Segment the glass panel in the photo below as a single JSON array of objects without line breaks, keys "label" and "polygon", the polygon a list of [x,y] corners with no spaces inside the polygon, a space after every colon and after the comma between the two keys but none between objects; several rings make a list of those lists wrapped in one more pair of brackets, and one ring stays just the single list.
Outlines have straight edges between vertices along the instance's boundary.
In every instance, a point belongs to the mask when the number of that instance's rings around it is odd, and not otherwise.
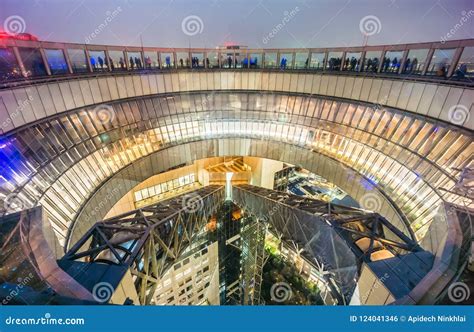
[{"label": "glass panel", "polygon": [[280,69],[292,69],[293,54],[291,53],[281,53],[280,56]]},{"label": "glass panel", "polygon": [[51,71],[51,75],[64,74],[68,73],[68,70],[63,51],[62,50],[52,49],[45,49],[45,51],[46,57]]},{"label": "glass panel", "polygon": [[474,47],[466,47],[464,49],[456,69],[455,73],[454,73],[457,78],[472,77],[474,76]]},{"label": "glass panel", "polygon": [[246,54],[244,53],[235,53],[234,56],[234,68],[242,68],[243,62],[243,61],[246,57]]},{"label": "glass panel", "polygon": [[409,50],[409,51],[406,62],[405,63],[403,72],[405,73],[412,74],[421,74],[422,71],[426,63],[427,56],[429,51],[428,49],[419,49],[415,50]]},{"label": "glass panel", "polygon": [[162,68],[174,68],[174,61],[173,54],[171,53],[161,53],[161,64]]},{"label": "glass panel", "polygon": [[267,68],[277,68],[277,53],[265,53],[264,56],[264,67]]},{"label": "glass panel", "polygon": [[124,53],[121,51],[115,51],[113,50],[108,52],[109,56],[109,59],[107,64],[110,64],[112,72],[113,71],[122,70],[126,70],[126,66],[124,58]]},{"label": "glass panel", "polygon": [[89,70],[87,66],[86,57],[84,50],[80,49],[69,49],[67,50],[70,62],[74,73],[86,72],[90,71]]},{"label": "glass panel", "polygon": [[310,67],[313,69],[322,70],[324,66],[324,63],[325,53],[312,53],[311,56],[311,60]]},{"label": "glass panel", "polygon": [[190,68],[189,52],[177,52],[176,54],[177,58],[178,68]]},{"label": "glass panel", "polygon": [[159,68],[159,65],[158,56],[157,52],[146,51],[144,54],[145,58],[144,59],[145,64],[145,68],[150,69],[154,69]]},{"label": "glass panel", "polygon": [[429,69],[428,67],[427,75],[435,75],[441,77],[445,77],[448,71],[454,55],[456,49],[436,49],[430,62]]},{"label": "glass panel", "polygon": [[21,77],[21,72],[13,52],[12,48],[0,48],[0,80],[6,80],[13,79]]},{"label": "glass panel", "polygon": [[377,72],[381,55],[381,51],[369,51],[365,54],[363,70],[369,72]]},{"label": "glass panel", "polygon": [[250,68],[260,68],[260,67],[262,63],[262,54],[258,53],[254,53],[249,55],[250,64]]},{"label": "glass panel", "polygon": [[208,68],[219,68],[219,53],[217,52],[210,52],[206,55],[208,55]]},{"label": "glass panel", "polygon": [[308,53],[296,53],[295,62],[295,68],[293,69],[307,69],[309,65],[309,62]]},{"label": "glass panel", "polygon": [[330,52],[328,56],[328,61],[326,65],[326,69],[328,70],[335,71],[339,71],[341,67],[341,64],[342,52]]},{"label": "glass panel", "polygon": [[126,52],[127,56],[128,66],[129,64],[129,70],[133,70],[142,69],[143,67],[141,53],[139,52]]},{"label": "glass panel", "polygon": [[348,71],[360,71],[360,64],[361,52],[355,52],[353,53],[346,53],[346,58],[344,64],[343,70]]},{"label": "glass panel", "polygon": [[381,72],[392,73],[398,73],[400,65],[400,62],[403,56],[403,51],[387,51],[384,57],[382,68],[381,67]]},{"label": "glass panel", "polygon": [[90,61],[93,71],[105,71],[107,70],[107,66],[104,60],[105,58],[105,52],[103,51],[89,51]]},{"label": "glass panel", "polygon": [[19,52],[25,68],[26,74],[28,77],[37,76],[43,76],[47,75],[46,69],[39,49],[29,48],[19,48]]},{"label": "glass panel", "polygon": [[192,67],[195,68],[204,68],[204,57],[203,53],[192,53]]}]

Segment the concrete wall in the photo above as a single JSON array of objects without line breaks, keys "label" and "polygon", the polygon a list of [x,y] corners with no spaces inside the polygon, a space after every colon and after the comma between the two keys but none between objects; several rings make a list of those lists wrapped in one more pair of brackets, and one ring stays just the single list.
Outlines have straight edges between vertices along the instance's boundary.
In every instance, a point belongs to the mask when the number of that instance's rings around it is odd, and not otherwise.
[{"label": "concrete wall", "polygon": [[[220,90],[250,90],[295,92],[326,96],[340,97],[360,101],[364,101],[397,108],[444,121],[449,122],[449,110],[456,105],[462,105],[473,114],[474,89],[423,82],[405,81],[399,78],[390,79],[384,78],[358,77],[341,75],[271,72],[257,70],[250,72],[229,71],[164,73],[115,75],[108,77],[73,79],[67,81],[36,84],[29,86],[0,90],[0,133],[4,133],[31,122],[81,107],[104,103],[119,99],[163,93],[205,90],[213,91]],[[460,125],[469,129],[474,129],[474,116],[468,116]]]}]

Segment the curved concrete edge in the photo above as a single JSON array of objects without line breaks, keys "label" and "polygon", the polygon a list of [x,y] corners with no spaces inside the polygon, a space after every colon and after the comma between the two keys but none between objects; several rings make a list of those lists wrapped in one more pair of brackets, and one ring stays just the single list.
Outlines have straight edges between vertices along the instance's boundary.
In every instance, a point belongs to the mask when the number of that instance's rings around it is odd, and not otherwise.
[{"label": "curved concrete edge", "polygon": [[4,134],[26,125],[67,111],[128,98],[147,96],[164,93],[203,91],[230,91],[235,90],[293,92],[315,95],[344,98],[356,101],[366,102],[407,111],[426,117],[460,126],[474,131],[474,116],[473,112],[474,88],[458,87],[426,82],[416,82],[395,78],[356,77],[351,75],[335,75],[315,73],[273,72],[261,70],[245,72],[220,70],[211,72],[134,73],[105,77],[73,78],[68,81],[44,83],[23,87],[0,90],[0,134]]},{"label": "curved concrete edge", "polygon": [[[15,246],[13,250],[17,253],[11,253],[10,249],[6,254],[12,254],[25,260],[21,262],[22,266],[36,275],[47,287],[51,289],[61,296],[69,297],[83,300],[94,301],[92,294],[82,286],[58,266],[55,255],[50,247],[52,238],[44,232],[46,222],[44,213],[41,207],[32,208],[18,213],[18,224],[12,232],[17,232],[20,239],[19,246]],[[8,237],[13,239],[13,236]],[[10,245],[15,245],[11,242]]]},{"label": "curved concrete edge", "polygon": [[[429,237],[423,238],[424,246],[436,256],[431,270],[414,288],[409,294],[392,303],[396,305],[419,304],[434,304],[449,292],[448,286],[460,275],[468,263],[467,256],[464,251],[471,250],[470,246],[471,242],[470,236],[471,232],[464,233],[462,229],[463,228],[456,212],[460,207],[447,203],[443,203],[440,207],[438,213],[430,226]],[[463,244],[469,242],[469,248],[464,248]],[[474,214],[474,211],[466,210],[467,213]],[[466,242],[466,235],[470,238]]]}]

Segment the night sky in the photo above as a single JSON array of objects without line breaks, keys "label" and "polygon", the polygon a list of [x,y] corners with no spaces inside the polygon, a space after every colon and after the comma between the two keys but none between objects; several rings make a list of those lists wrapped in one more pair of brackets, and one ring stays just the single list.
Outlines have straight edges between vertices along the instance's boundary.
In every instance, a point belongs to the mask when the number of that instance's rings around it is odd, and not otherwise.
[{"label": "night sky", "polygon": [[[144,46],[183,47],[211,47],[232,43],[260,48],[357,46],[362,44],[361,20],[368,16],[375,26],[375,32],[371,32],[368,41],[368,45],[405,43],[425,41],[440,41],[450,30],[455,29],[455,33],[446,40],[474,38],[474,2],[469,0],[316,0],[297,1],[269,0],[262,1],[232,0],[179,0],[173,1],[145,0],[0,0],[0,28],[5,29],[5,21],[14,14],[20,17],[23,31],[36,35],[42,40],[97,44],[131,45],[140,46],[142,37]],[[191,22],[187,29],[184,21],[187,17]],[[466,20],[459,26],[463,16]]]}]

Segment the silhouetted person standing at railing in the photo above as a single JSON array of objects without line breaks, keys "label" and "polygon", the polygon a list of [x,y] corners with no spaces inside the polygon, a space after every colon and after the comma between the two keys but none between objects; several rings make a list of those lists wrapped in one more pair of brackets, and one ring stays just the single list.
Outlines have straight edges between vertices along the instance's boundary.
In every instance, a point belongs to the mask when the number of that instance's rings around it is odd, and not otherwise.
[{"label": "silhouetted person standing at railing", "polygon": [[357,63],[357,61],[355,57],[352,57],[350,63],[350,70],[353,71],[354,71]]},{"label": "silhouetted person standing at railing", "polygon": [[303,68],[307,69],[309,64],[309,58],[307,58],[305,62],[305,67]]},{"label": "silhouetted person standing at railing", "polygon": [[403,73],[409,73],[411,70],[411,60],[408,58],[405,63],[402,70]]},{"label": "silhouetted person standing at railing", "polygon": [[121,69],[125,69],[125,65],[124,61],[122,57],[120,57],[119,62],[119,64]]},{"label": "silhouetted person standing at railing", "polygon": [[210,63],[209,58],[206,58],[206,68],[209,68],[210,67]]},{"label": "silhouetted person standing at railing", "polygon": [[115,66],[113,61],[109,56],[109,60],[107,64],[108,65],[110,64],[111,69],[114,70],[115,68]]},{"label": "silhouetted person standing at railing", "polygon": [[130,56],[129,60],[130,68],[128,69],[134,69],[134,61],[132,57]]},{"label": "silhouetted person standing at railing", "polygon": [[372,70],[373,72],[377,72],[378,70],[379,64],[379,60],[378,58],[374,58],[373,61],[372,66]]},{"label": "silhouetted person standing at railing", "polygon": [[101,68],[102,70],[103,68],[104,62],[102,58],[102,57],[99,56],[98,59],[99,65]]},{"label": "silhouetted person standing at railing", "polygon": [[179,61],[180,62],[180,66],[182,69],[184,65],[183,60],[181,57]]},{"label": "silhouetted person standing at railing", "polygon": [[230,69],[232,65],[232,59],[229,55],[227,59],[228,64],[228,68]]},{"label": "silhouetted person standing at railing", "polygon": [[367,61],[367,65],[365,69],[366,71],[370,71],[372,68],[373,63],[372,59],[369,58]]},{"label": "silhouetted person standing at railing", "polygon": [[382,71],[387,72],[390,65],[390,59],[388,58],[384,58],[384,70]]},{"label": "silhouetted person standing at railing", "polygon": [[169,68],[171,67],[170,56],[166,56],[165,60],[166,64],[166,67]]},{"label": "silhouetted person standing at railing", "polygon": [[392,71],[397,72],[397,71],[399,67],[397,66],[399,66],[397,57],[395,57],[392,62]]},{"label": "silhouetted person standing at railing", "polygon": [[467,73],[467,67],[466,63],[462,63],[456,71],[456,77],[460,79],[466,78],[465,77]]},{"label": "silhouetted person standing at railing", "polygon": [[416,71],[417,71],[418,63],[418,62],[417,58],[414,58],[410,69],[410,73],[412,73]]}]

